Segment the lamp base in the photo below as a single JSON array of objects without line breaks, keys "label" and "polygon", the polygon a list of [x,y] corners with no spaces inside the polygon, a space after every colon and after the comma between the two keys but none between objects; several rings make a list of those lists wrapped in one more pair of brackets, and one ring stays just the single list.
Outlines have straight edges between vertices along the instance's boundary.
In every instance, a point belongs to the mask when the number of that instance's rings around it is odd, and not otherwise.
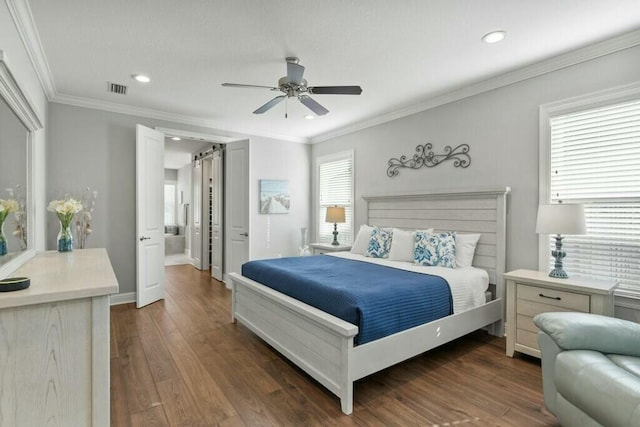
[{"label": "lamp base", "polygon": [[549,273],[549,277],[566,279],[568,276],[566,272],[561,268],[560,269],[556,268],[555,268]]},{"label": "lamp base", "polygon": [[563,270],[563,258],[566,257],[566,252],[562,250],[562,241],[563,237],[559,234],[555,236],[555,249],[551,253],[555,260],[554,264],[554,268],[549,274],[550,277],[557,278],[565,279],[569,277],[567,273]]},{"label": "lamp base", "polygon": [[332,234],[333,234],[334,238],[331,244],[336,246],[340,244],[338,240],[337,239],[338,234],[337,227],[337,223],[334,223],[334,230]]}]

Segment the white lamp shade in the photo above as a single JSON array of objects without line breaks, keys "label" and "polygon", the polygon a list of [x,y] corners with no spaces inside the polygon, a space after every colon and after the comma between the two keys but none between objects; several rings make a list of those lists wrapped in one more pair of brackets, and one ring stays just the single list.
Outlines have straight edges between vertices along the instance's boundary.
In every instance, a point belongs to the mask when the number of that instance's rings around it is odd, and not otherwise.
[{"label": "white lamp shade", "polygon": [[571,235],[586,234],[586,227],[584,211],[584,206],[581,204],[569,204],[561,203],[559,204],[539,205],[537,217],[536,232],[539,234],[556,234]]},{"label": "white lamp shade", "polygon": [[345,207],[339,207],[335,206],[333,207],[327,207],[326,216],[325,222],[330,223],[345,223]]}]

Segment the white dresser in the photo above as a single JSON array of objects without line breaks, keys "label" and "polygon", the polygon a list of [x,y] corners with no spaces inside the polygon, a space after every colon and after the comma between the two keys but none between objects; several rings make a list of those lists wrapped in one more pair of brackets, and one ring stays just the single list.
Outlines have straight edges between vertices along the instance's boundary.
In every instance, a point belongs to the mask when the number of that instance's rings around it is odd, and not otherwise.
[{"label": "white dresser", "polygon": [[614,312],[614,289],[618,286],[616,282],[599,281],[581,278],[574,278],[562,279],[549,277],[547,272],[527,270],[517,270],[504,274],[507,286],[506,327],[507,331],[506,350],[507,355],[513,357],[515,350],[536,357],[541,357],[537,341],[537,328],[532,320],[536,315],[544,312],[561,311],[570,311],[594,313],[602,315],[613,316]]},{"label": "white dresser", "polygon": [[0,424],[8,426],[109,426],[110,422],[110,334],[109,295],[118,292],[118,284],[105,249],[84,249],[68,253],[48,252],[38,254],[10,276],[15,277],[27,276],[31,279],[30,288],[20,291],[0,293]]}]

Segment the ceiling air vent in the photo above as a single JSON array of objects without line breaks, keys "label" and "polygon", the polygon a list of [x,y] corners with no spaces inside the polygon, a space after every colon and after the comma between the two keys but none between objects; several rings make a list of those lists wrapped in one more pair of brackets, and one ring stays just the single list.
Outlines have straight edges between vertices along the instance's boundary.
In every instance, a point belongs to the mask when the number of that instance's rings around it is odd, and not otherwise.
[{"label": "ceiling air vent", "polygon": [[124,85],[108,82],[108,92],[117,94],[126,95],[128,87]]}]

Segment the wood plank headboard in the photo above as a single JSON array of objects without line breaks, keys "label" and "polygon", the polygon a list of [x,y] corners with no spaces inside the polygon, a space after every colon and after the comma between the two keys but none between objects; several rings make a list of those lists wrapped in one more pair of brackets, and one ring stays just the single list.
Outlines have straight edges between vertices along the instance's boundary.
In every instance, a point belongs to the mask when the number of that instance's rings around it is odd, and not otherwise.
[{"label": "wood plank headboard", "polygon": [[367,203],[367,223],[371,225],[407,229],[422,229],[433,228],[437,231],[454,231],[462,233],[482,233],[477,247],[473,262],[473,266],[484,269],[489,273],[490,283],[496,285],[496,297],[502,297],[504,293],[504,281],[503,276],[506,266],[506,200],[510,187],[500,188],[452,190],[437,190],[432,192],[362,196]]}]

